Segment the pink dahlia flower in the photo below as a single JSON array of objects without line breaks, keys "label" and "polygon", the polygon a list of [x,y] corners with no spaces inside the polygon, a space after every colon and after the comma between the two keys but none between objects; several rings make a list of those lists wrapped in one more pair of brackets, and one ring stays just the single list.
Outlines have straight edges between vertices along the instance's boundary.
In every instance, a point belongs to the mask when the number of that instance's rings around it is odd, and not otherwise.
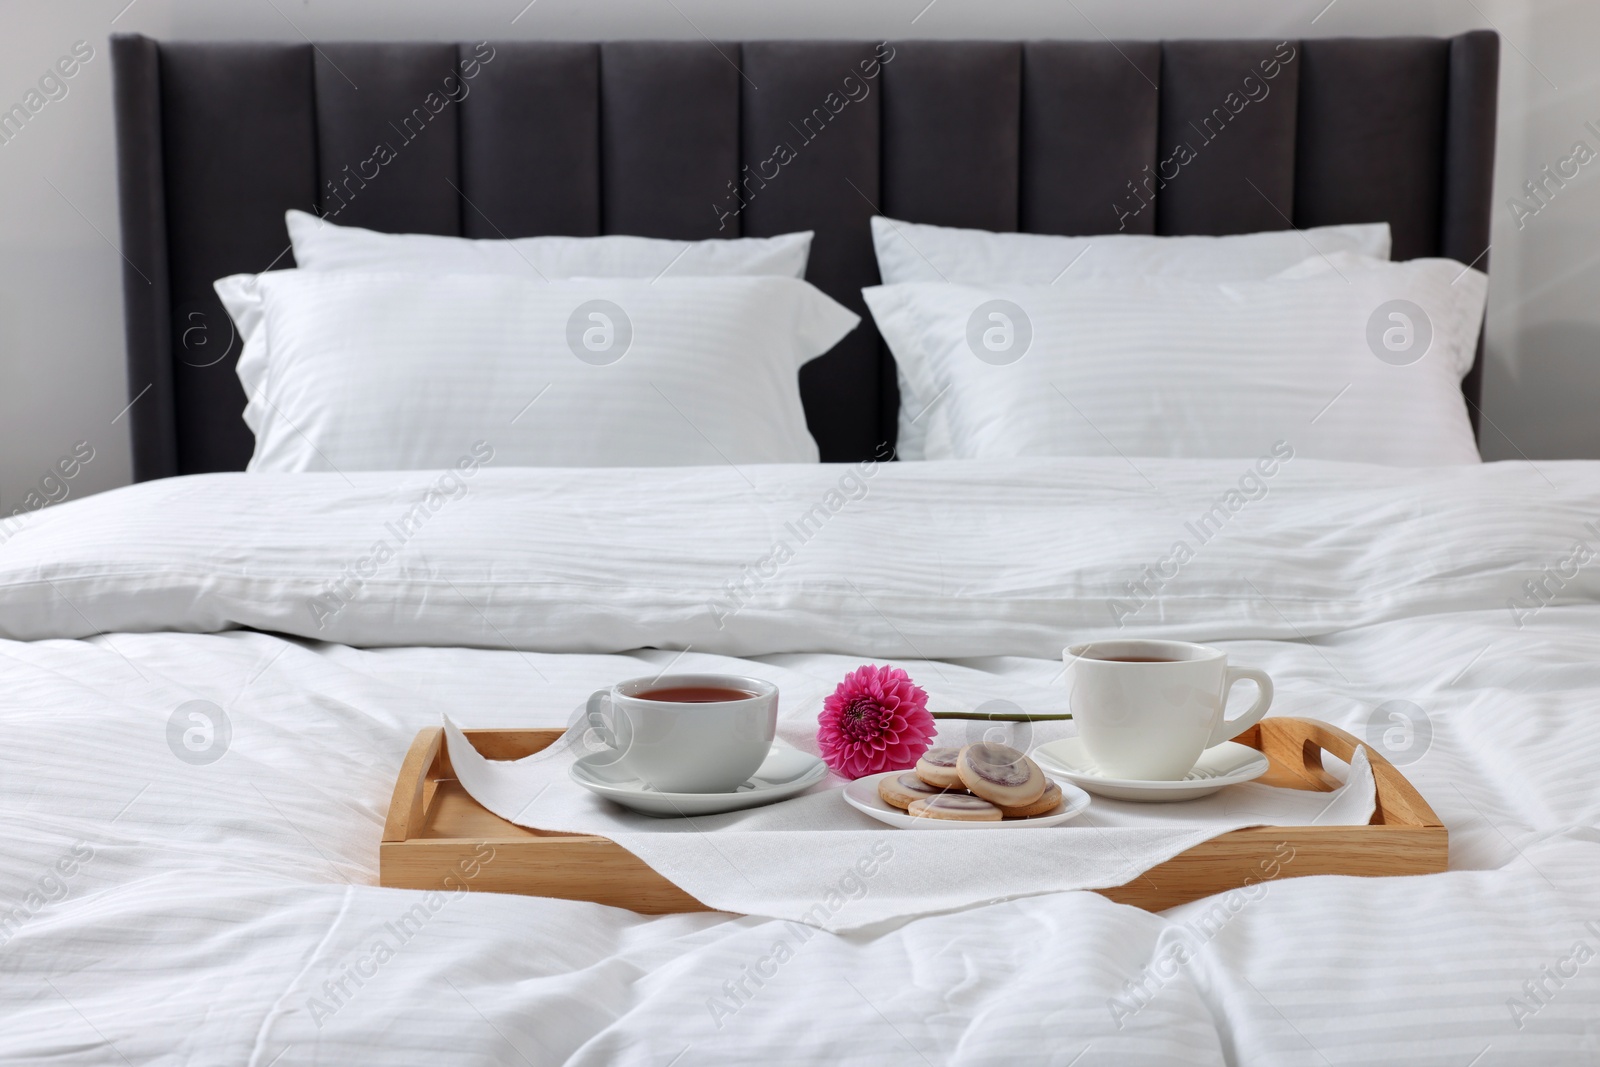
[{"label": "pink dahlia flower", "polygon": [[853,780],[877,772],[911,768],[929,747],[936,730],[935,721],[927,709],[927,695],[903,670],[886,666],[865,665],[850,673],[826,700],[820,716],[817,738],[822,758],[835,773]]}]

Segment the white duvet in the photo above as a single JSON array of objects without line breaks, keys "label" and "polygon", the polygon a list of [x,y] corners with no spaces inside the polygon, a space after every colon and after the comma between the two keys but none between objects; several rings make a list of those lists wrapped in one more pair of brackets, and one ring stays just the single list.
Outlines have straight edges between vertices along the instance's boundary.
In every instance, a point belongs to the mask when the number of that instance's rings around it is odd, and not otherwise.
[{"label": "white duvet", "polygon": [[[0,527],[0,1062],[75,1064],[629,1063],[1490,1064],[1600,1063],[1600,532],[1600,465],[1565,462],[1406,472],[1269,457],[1257,462],[1053,461],[638,471],[480,470],[452,475],[216,475],[146,484],[64,505]],[[1032,710],[1058,709],[1061,645],[1116,631],[1214,640],[1278,680],[1278,713],[1317,716],[1374,740],[1417,785],[1451,830],[1451,873],[1415,879],[1275,878],[1256,892],[1149,915],[1082,892],[1037,896],[840,935],[723,914],[651,918],[581,903],[482,894],[430,895],[375,887],[378,834],[400,758],[415,731],[447,714],[466,725],[561,725],[594,687],[663,668],[742,670],[778,681],[787,719],[804,721],[846,670],[868,659],[902,665],[947,708],[1003,697]],[[852,906],[872,881],[843,882],[854,856],[816,877]],[[207,730],[183,708],[197,700],[223,710]]]}]

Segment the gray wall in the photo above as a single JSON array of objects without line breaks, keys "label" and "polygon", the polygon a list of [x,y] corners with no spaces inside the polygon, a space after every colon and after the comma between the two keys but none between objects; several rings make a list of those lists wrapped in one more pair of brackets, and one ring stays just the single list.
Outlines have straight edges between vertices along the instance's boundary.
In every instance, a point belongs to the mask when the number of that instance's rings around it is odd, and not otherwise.
[{"label": "gray wall", "polygon": [[125,379],[123,368],[109,33],[132,30],[163,38],[238,39],[700,38],[827,37],[1292,37],[1325,35],[1448,34],[1490,25],[1504,36],[1498,161],[1483,446],[1488,458],[1600,458],[1600,190],[1598,158],[1535,213],[1518,220],[1508,200],[1544,166],[1569,155],[1579,139],[1600,153],[1600,122],[1599,7],[1590,0],[1332,0],[1206,0],[1076,0],[774,0],[534,0],[461,0],[401,3],[381,0],[4,0],[0,13],[0,108],[15,102],[79,39],[96,53],[17,138],[0,146],[0,513],[16,508],[78,441],[88,441],[95,455],[66,485],[74,497],[123,484],[129,479]]}]

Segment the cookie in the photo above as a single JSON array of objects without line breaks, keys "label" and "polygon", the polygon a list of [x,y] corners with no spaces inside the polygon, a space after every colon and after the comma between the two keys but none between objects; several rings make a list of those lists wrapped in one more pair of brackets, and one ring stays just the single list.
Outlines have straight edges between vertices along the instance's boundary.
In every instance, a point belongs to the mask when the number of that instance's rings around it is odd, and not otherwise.
[{"label": "cookie", "polygon": [[879,797],[888,805],[904,810],[914,801],[940,795],[944,791],[926,783],[913,773],[907,772],[896,775],[892,774],[880,779],[878,783]]},{"label": "cookie", "polygon": [[915,773],[924,783],[943,789],[957,789],[964,788],[957,772],[957,764],[961,749],[954,747],[939,747],[927,749],[913,769]]},{"label": "cookie", "polygon": [[1001,807],[1026,807],[1039,800],[1045,791],[1046,779],[1038,765],[1017,749],[996,743],[980,742],[963,748],[957,761],[957,770],[962,785],[979,797]]},{"label": "cookie", "polygon": [[1003,817],[1001,809],[979,798],[963,794],[945,793],[930,798],[913,801],[909,806],[908,813],[913,816],[957,821],[970,821],[987,822],[1000,821]]},{"label": "cookie", "polygon": [[1006,818],[1023,818],[1047,814],[1059,807],[1063,800],[1062,790],[1054,781],[1047,779],[1045,790],[1038,800],[1029,805],[1013,806],[1002,806],[1001,810]]}]

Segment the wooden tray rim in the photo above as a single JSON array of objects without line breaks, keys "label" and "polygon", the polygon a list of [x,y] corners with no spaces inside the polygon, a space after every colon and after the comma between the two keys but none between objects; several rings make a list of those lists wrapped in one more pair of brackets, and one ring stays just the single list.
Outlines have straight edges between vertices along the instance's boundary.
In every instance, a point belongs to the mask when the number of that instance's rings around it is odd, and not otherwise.
[{"label": "wooden tray rim", "polygon": [[[1266,753],[1274,766],[1280,766],[1304,783],[1293,787],[1329,792],[1343,784],[1324,769],[1320,754],[1325,751],[1348,763],[1358,747],[1366,750],[1374,775],[1376,805],[1368,831],[1402,828],[1445,829],[1442,822],[1405,776],[1379,752],[1338,727],[1315,720],[1283,716],[1264,720],[1234,739]],[[412,837],[412,827],[421,827],[427,814],[427,782],[450,779],[442,726],[420,729],[409,748],[398,774],[381,841],[388,845],[421,839]],[[1235,829],[1210,840],[1245,840],[1256,837],[1350,831],[1350,826],[1266,826]],[[507,736],[546,735],[551,743],[564,732],[555,728],[487,728],[462,731],[471,742]],[[603,836],[541,831],[540,843],[611,841]],[[427,838],[430,843],[469,839]]]}]

